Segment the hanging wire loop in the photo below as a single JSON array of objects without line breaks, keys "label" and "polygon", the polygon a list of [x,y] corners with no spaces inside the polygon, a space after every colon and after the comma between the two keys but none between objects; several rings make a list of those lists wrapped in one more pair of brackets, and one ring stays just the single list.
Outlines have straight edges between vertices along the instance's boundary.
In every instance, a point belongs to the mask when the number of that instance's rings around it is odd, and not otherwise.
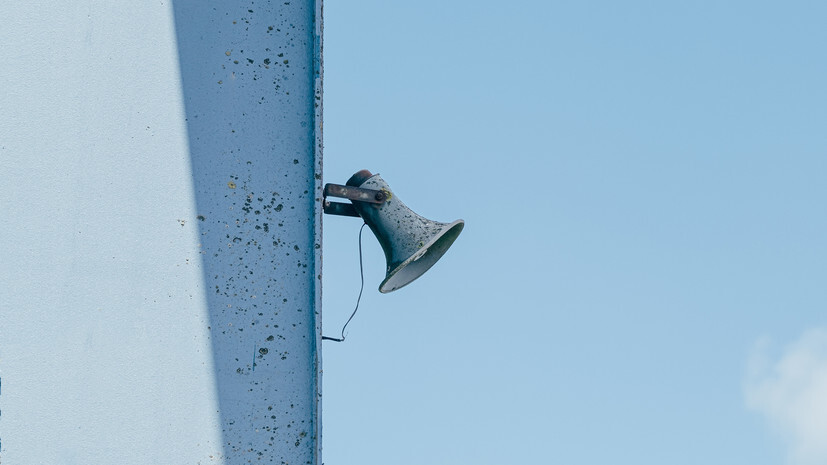
[{"label": "hanging wire loop", "polygon": [[329,340],[337,342],[343,342],[345,339],[345,330],[347,326],[354,317],[357,311],[358,310],[364,287],[363,259],[362,256],[362,233],[366,224],[364,222],[360,229],[358,238],[359,250],[359,261],[361,284],[359,293],[356,305],[352,313],[344,325],[341,332],[341,338],[337,338],[325,336],[322,336],[322,340]]}]

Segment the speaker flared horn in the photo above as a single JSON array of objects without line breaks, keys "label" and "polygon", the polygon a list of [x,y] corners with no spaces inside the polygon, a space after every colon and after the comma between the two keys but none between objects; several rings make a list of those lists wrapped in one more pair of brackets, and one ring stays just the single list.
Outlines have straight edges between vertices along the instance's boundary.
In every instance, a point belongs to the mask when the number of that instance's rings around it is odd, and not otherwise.
[{"label": "speaker flared horn", "polygon": [[406,286],[421,276],[441,258],[456,239],[464,227],[464,221],[460,219],[449,223],[443,223],[427,219],[417,214],[410,209],[393,194],[388,185],[378,174],[374,175],[365,169],[353,175],[347,183],[348,186],[384,192],[384,201],[380,203],[371,203],[355,200],[351,200],[355,209],[372,231],[383,248],[387,263],[386,276],[379,288],[380,293],[388,293]]}]

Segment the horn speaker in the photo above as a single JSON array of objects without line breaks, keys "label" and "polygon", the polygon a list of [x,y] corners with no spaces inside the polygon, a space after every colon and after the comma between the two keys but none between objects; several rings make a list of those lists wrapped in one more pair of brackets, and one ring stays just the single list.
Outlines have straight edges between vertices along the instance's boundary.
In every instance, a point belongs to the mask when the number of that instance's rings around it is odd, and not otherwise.
[{"label": "horn speaker", "polygon": [[387,265],[385,278],[378,288],[381,293],[388,293],[401,288],[414,281],[428,270],[441,258],[456,239],[464,227],[464,221],[460,219],[449,223],[443,223],[427,219],[417,214],[410,209],[393,194],[388,185],[378,174],[375,175],[366,170],[360,170],[345,183],[349,186],[380,191],[385,194],[385,201],[377,204],[355,200],[351,200],[355,209],[372,231],[384,250]]}]

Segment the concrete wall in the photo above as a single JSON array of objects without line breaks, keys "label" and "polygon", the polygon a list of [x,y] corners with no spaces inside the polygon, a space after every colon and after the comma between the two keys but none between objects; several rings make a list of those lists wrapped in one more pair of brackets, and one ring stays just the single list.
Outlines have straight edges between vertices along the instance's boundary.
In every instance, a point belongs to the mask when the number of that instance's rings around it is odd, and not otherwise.
[{"label": "concrete wall", "polygon": [[319,463],[320,216],[317,208],[321,182],[321,8],[315,1],[198,2],[193,0],[130,2],[90,1],[0,4],[4,66],[0,68],[0,168],[3,223],[0,247],[0,464]]}]

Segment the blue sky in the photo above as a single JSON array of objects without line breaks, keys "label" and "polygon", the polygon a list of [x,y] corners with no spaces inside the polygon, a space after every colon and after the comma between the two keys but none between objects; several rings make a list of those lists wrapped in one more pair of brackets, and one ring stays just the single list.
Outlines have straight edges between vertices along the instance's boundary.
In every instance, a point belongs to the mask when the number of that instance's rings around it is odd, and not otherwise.
[{"label": "blue sky", "polygon": [[[827,215],[827,85],[825,6],[817,2],[436,2],[361,1],[325,3],[325,182],[342,183],[359,168],[381,173],[400,198],[421,215],[443,222],[463,218],[467,226],[449,253],[426,275],[402,290],[383,296],[376,290],[384,275],[384,257],[376,240],[365,232],[365,295],[344,344],[324,342],[324,463],[398,464],[445,463],[813,464],[827,461],[819,435],[827,426],[827,335],[827,290]],[[357,219],[327,216],[324,225],[324,326],[326,335],[337,335],[358,295]]]}]

